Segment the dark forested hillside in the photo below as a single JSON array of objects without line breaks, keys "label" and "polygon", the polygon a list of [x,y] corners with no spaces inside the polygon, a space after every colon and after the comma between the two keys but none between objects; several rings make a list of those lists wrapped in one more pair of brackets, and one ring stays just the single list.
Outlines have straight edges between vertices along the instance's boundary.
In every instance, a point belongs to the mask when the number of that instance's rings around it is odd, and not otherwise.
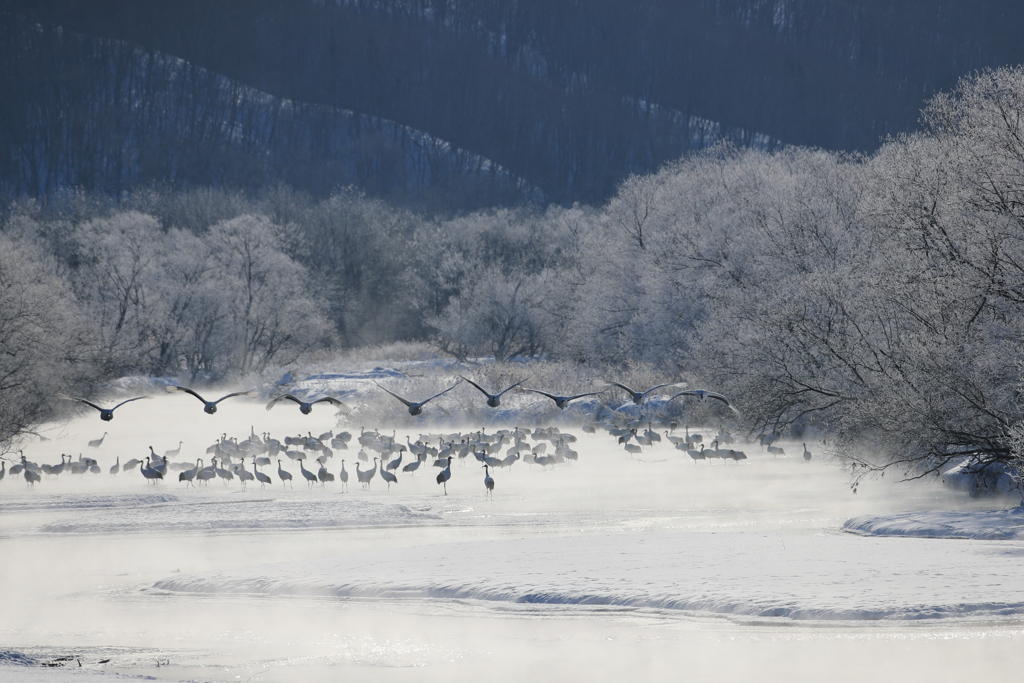
[{"label": "dark forested hillside", "polygon": [[301,188],[316,196],[325,196],[341,187],[356,185],[379,197],[440,207],[517,202],[529,197],[530,189],[487,160],[403,125],[328,106],[296,102],[268,95],[183,60],[117,40],[98,38],[50,27],[40,27],[19,19],[0,26],[0,119],[0,197],[45,196],[65,188],[114,197],[152,184],[182,191],[196,186],[225,187],[254,191],[281,183]]},{"label": "dark forested hillside", "polygon": [[[1006,0],[910,0],[900,3],[877,0],[518,0],[514,2],[414,0],[184,0],[177,2],[109,0],[0,0],[0,20],[11,25],[19,15],[46,26],[112,39],[171,56],[279,99],[346,110],[419,130],[503,167],[556,202],[603,201],[628,173],[647,171],[721,136],[755,147],[773,147],[779,142],[847,150],[873,151],[885,136],[914,128],[924,100],[976,69],[1024,61],[1024,44],[1016,38],[1024,9]],[[3,117],[54,105],[8,97],[10,80],[30,66],[7,66]],[[308,138],[288,141],[292,156],[302,160],[316,145]],[[62,104],[87,110],[96,103],[74,101]],[[85,54],[82,61],[106,60],[105,54]],[[69,64],[55,69],[98,68]]]}]

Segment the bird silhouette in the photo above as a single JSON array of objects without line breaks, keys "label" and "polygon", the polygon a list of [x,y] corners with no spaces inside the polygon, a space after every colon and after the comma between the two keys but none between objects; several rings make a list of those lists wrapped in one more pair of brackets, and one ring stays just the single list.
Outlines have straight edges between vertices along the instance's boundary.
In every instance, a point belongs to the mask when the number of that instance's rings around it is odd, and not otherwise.
[{"label": "bird silhouette", "polygon": [[646,399],[648,394],[660,388],[668,386],[674,386],[675,383],[668,383],[662,384],[652,387],[646,391],[640,392],[635,391],[623,384],[616,382],[604,380],[605,385],[618,387],[628,392],[631,396],[633,403],[637,405],[642,405]]},{"label": "bird silhouette", "polygon": [[688,390],[677,393],[669,399],[670,401],[681,396],[694,396],[701,402],[706,402],[709,398],[723,402],[735,413],[739,416],[740,412],[725,396],[717,393],[704,390]]},{"label": "bird silhouette", "polygon": [[258,394],[254,391],[246,391],[230,393],[214,401],[208,401],[192,389],[175,385],[168,385],[165,388],[168,393],[174,393],[182,391],[195,397],[199,400],[204,403],[204,412],[211,415],[215,414],[217,410],[217,404],[229,398],[237,396],[247,396],[251,398],[256,398]]},{"label": "bird silhouette", "polygon": [[202,483],[207,483],[216,476],[216,469],[214,459],[211,457],[211,464],[212,465],[200,468],[195,477],[197,479]]},{"label": "bird silhouette", "polygon": [[112,475],[117,475],[120,469],[119,456],[117,456],[116,460],[115,465],[111,466],[108,472]]},{"label": "bird silhouette", "polygon": [[347,491],[348,485],[349,475],[345,468],[345,461],[343,458],[341,461],[342,468],[339,475],[341,483],[342,483],[343,489]]},{"label": "bird silhouette", "polygon": [[374,465],[373,469],[364,471],[360,469],[359,463],[356,464],[357,478],[359,482],[369,489],[369,483],[375,475],[377,471],[377,464],[378,458],[373,458]]},{"label": "bird silhouette", "polygon": [[265,409],[270,410],[281,401],[286,399],[297,403],[302,414],[307,415],[311,413],[314,404],[322,402],[326,402],[344,411],[349,412],[349,407],[341,401],[335,398],[327,396],[311,401],[303,401],[291,394],[287,394],[273,398],[267,405]]},{"label": "bird silhouette", "polygon": [[282,481],[283,487],[286,483],[291,484],[293,478],[290,472],[283,470],[280,459],[278,462],[278,471],[279,477]]},{"label": "bird silhouette", "polygon": [[444,484],[444,495],[447,495],[446,488],[446,483],[451,477],[451,472],[450,467],[452,458],[448,455],[446,467],[437,475],[436,480],[438,484]]},{"label": "bird silhouette", "polygon": [[186,482],[187,486],[194,486],[193,481],[201,468],[202,459],[197,459],[196,464],[194,467],[179,473],[179,482],[184,481]]},{"label": "bird silhouette", "polygon": [[534,389],[524,387],[524,390],[543,395],[553,400],[559,409],[563,409],[572,401],[584,397],[598,395],[604,392],[594,392],[586,393],[570,396],[565,396],[555,395]]},{"label": "bird silhouette", "polygon": [[397,469],[401,464],[404,454],[404,447],[402,447],[402,450],[399,454],[398,458],[390,461],[386,464],[384,469],[388,471],[393,471]]},{"label": "bird silhouette", "polygon": [[265,485],[272,483],[270,476],[260,472],[257,466],[257,460],[254,456],[253,461],[253,471],[255,478],[261,483],[261,488],[265,488]]},{"label": "bird silhouette", "polygon": [[157,455],[151,446],[149,446],[150,454],[152,461],[151,467],[156,471],[160,472],[161,475],[166,475],[167,469],[167,459]]},{"label": "bird silhouette", "polygon": [[321,464],[318,470],[317,474],[317,478],[323,487],[327,482],[332,482],[336,479],[333,474],[329,472],[324,464]]},{"label": "bird silhouette", "polygon": [[235,472],[238,476],[240,480],[242,490],[245,491],[247,482],[255,479],[254,474],[244,468],[244,459],[243,459]]},{"label": "bird silhouette", "polygon": [[381,478],[385,480],[388,484],[388,491],[390,487],[390,483],[397,483],[397,477],[391,472],[386,469],[382,468],[380,471]]},{"label": "bird silhouette", "polygon": [[157,470],[150,467],[150,458],[146,457],[146,463],[140,468],[143,476],[149,481],[151,481],[155,484],[159,480],[163,479],[163,474]]},{"label": "bird silhouette", "polygon": [[34,484],[40,482],[42,479],[42,475],[36,470],[30,467],[29,466],[23,455],[22,456],[22,463],[24,467],[23,476],[28,486],[34,488]]},{"label": "bird silhouette", "polygon": [[97,448],[101,446],[104,440],[108,433],[104,432],[103,436],[98,439],[88,441],[88,446],[93,448]]},{"label": "bird silhouette", "polygon": [[422,401],[418,402],[411,401],[385,388],[375,381],[374,384],[384,391],[400,401],[407,406],[410,415],[416,416],[421,414],[423,406],[430,401],[450,391],[457,386],[459,382],[441,392]]},{"label": "bird silhouette", "polygon": [[458,376],[476,388],[487,397],[487,405],[493,408],[499,407],[501,396],[528,380],[526,379],[520,380],[518,383],[513,384],[496,394],[491,394],[478,384],[471,380],[463,376]]},{"label": "bird silhouette", "polygon": [[312,485],[318,481],[317,476],[304,468],[302,460],[299,461],[300,468],[300,472],[304,478],[307,482],[311,489]]},{"label": "bird silhouette", "polygon": [[86,399],[64,395],[59,395],[61,399],[77,401],[93,408],[100,412],[100,419],[104,421],[111,421],[113,418],[113,414],[116,409],[127,403],[138,400],[152,398],[149,396],[143,396],[131,398],[121,402],[112,408],[106,409],[99,406]]},{"label": "bird silhouette", "polygon": [[[51,467],[49,473],[54,476],[59,476],[64,470],[66,466],[66,463],[70,461],[70,455],[61,454],[61,464]],[[68,461],[63,460],[67,456]]]},{"label": "bird silhouette", "polygon": [[485,486],[485,497],[493,497],[494,482],[493,478],[489,474],[488,465],[485,464],[483,467],[485,470],[484,484]]}]

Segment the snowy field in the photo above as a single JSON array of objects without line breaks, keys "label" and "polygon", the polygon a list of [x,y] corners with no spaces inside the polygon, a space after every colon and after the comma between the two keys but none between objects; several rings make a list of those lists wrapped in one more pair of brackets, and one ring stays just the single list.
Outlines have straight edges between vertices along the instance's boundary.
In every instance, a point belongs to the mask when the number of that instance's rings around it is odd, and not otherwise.
[{"label": "snowy field", "polygon": [[[1024,516],[1011,500],[973,500],[933,483],[864,482],[853,496],[846,473],[822,458],[803,462],[800,444],[783,444],[788,455],[776,457],[745,444],[746,462],[694,461],[665,441],[632,458],[606,434],[588,435],[566,423],[558,426],[577,435],[578,461],[546,469],[522,462],[494,472],[494,500],[485,500],[482,467],[471,457],[454,463],[446,497],[429,462],[388,488],[378,475],[366,491],[355,481],[357,442],[336,453],[327,468],[337,476],[343,457],[351,479],[348,493],[337,483],[307,488],[296,466],[281,456],[295,478],[293,489],[279,483],[275,466],[262,468],[275,480],[267,489],[212,480],[206,487],[187,488],[174,471],[154,486],[136,471],[110,476],[110,465],[183,445],[176,461],[196,461],[223,434],[244,439],[253,430],[278,437],[345,429],[359,436],[360,424],[339,425],[333,409],[321,403],[306,417],[294,405],[267,412],[259,401],[227,400],[213,417],[190,397],[167,395],[125,406],[106,424],[92,412],[46,433],[52,438],[26,448],[28,460],[56,465],[62,452],[96,457],[103,473],[45,478],[31,490],[12,474],[0,483],[0,570],[5,588],[0,609],[0,681],[148,680],[197,681],[661,680],[910,681],[1017,681],[1024,663]],[[421,432],[445,431],[396,414],[392,424],[363,424],[414,442]],[[462,430],[508,426],[473,422]],[[110,432],[99,449],[85,444]]]}]

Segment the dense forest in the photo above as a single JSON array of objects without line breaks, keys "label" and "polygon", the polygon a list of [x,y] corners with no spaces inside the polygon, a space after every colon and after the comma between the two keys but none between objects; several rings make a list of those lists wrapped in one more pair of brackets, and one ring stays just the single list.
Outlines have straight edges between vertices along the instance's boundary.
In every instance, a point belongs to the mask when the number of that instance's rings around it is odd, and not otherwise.
[{"label": "dense forest", "polygon": [[11,207],[0,237],[0,339],[5,440],[53,413],[52,391],[134,373],[212,379],[249,377],[344,347],[403,340],[427,340],[453,357],[544,357],[601,373],[643,365],[675,379],[718,388],[740,407],[745,428],[797,432],[808,427],[824,430],[837,446],[869,446],[869,465],[924,462],[923,473],[970,455],[983,464],[1010,462],[1021,434],[1020,355],[1024,330],[1024,67],[983,73],[930,100],[923,113],[924,132],[894,139],[869,156],[793,147],[771,153],[723,145],[622,181],[612,199],[598,207],[488,209],[456,217],[427,217],[350,190],[320,199],[279,186],[256,196],[224,189],[129,193],[118,207],[84,192],[49,203],[25,202]]},{"label": "dense forest", "polygon": [[489,161],[407,127],[348,111],[275,98],[182,60],[117,41],[96,39],[19,20],[0,26],[0,52],[5,98],[0,106],[5,124],[0,130],[0,194],[6,197],[47,197],[71,188],[118,199],[130,189],[158,185],[173,189],[213,186],[252,191],[269,185],[286,184],[325,197],[338,188],[355,184],[378,196],[435,207],[458,206],[469,201],[484,205],[529,202],[532,190]]},{"label": "dense forest", "polygon": [[1023,61],[1013,29],[1020,11],[1005,2],[765,2],[752,0],[443,2],[424,0],[156,3],[0,0],[0,444],[6,448],[64,410],[51,399],[59,392],[90,391],[126,374],[173,376],[206,382],[249,380],[352,347],[414,340],[453,357],[542,358],[596,376],[634,369],[720,389],[742,409],[742,427],[796,433],[809,427],[827,432],[837,448],[868,446],[873,456],[860,464],[924,463],[923,473],[968,455],[983,464],[1012,462],[1024,449],[1019,401],[1024,291],[1024,69],[998,66]]},{"label": "dense forest", "polygon": [[[886,136],[915,129],[923,102],[974,70],[1024,62],[1017,31],[1023,10],[1006,0],[917,0],[895,4],[878,0],[686,0],[518,0],[514,2],[407,0],[209,0],[168,3],[121,0],[2,0],[3,97],[0,181],[6,192],[38,196],[54,189],[33,175],[64,164],[76,172],[52,177],[56,184],[115,194],[126,185],[159,181],[175,187],[213,184],[249,189],[280,181],[323,198],[348,183],[393,201],[401,197],[436,208],[469,208],[542,199],[563,204],[604,202],[628,174],[650,172],[681,155],[723,140],[768,151],[782,144],[871,153]],[[166,117],[133,118],[140,95],[174,104]],[[32,122],[38,139],[20,140],[22,120]],[[438,144],[458,151],[458,159],[443,158]],[[516,178],[510,183],[492,178],[499,168]],[[90,153],[76,146],[87,132]],[[160,71],[186,69],[179,80]]]}]

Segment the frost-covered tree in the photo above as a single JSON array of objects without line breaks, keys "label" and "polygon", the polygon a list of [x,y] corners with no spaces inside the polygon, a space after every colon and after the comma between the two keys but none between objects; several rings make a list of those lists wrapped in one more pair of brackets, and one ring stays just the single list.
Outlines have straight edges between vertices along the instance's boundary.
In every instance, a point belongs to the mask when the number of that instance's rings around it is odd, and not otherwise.
[{"label": "frost-covered tree", "polygon": [[922,445],[903,456],[911,459],[924,451],[940,464],[968,453],[984,462],[1005,462],[1011,451],[1006,432],[1019,419],[1017,358],[1024,341],[1024,95],[1024,69],[1019,67],[987,72],[962,81],[953,93],[936,96],[924,111],[925,133],[894,142],[872,160],[877,179],[865,211],[889,247],[879,254],[888,276],[881,282],[880,295],[900,314],[890,318],[904,323],[902,366],[906,378],[904,403],[915,408],[908,416],[922,433]]},{"label": "frost-covered tree", "polygon": [[419,312],[424,295],[416,251],[419,244],[413,234],[418,223],[406,212],[388,207],[384,202],[369,199],[351,189],[337,193],[329,199],[300,212],[292,211],[285,218],[290,221],[288,252],[313,273],[329,306],[327,312],[343,345],[357,346],[422,336]]},{"label": "frost-covered tree", "polygon": [[[577,346],[620,361],[662,348],[695,380],[714,384],[740,404],[749,428],[822,428],[849,454],[867,444],[872,464],[927,464],[920,472],[936,470],[952,460],[973,454],[986,462],[1004,462],[1010,454],[1006,431],[1018,418],[1016,357],[1023,341],[1021,215],[1024,200],[1020,121],[1024,115],[1024,78],[1020,69],[1007,69],[966,80],[955,93],[935,99],[925,111],[926,132],[892,141],[871,159],[845,158],[823,152],[794,149],[771,155],[723,150],[668,166],[640,192],[634,180],[608,205],[609,226],[584,251],[583,281],[575,314],[581,334]],[[643,245],[637,236],[640,219],[625,223],[622,216],[642,218]]]},{"label": "frost-covered tree", "polygon": [[156,217],[133,210],[107,210],[76,224],[61,213],[55,218],[39,215],[37,220],[22,212],[6,224],[11,237],[24,245],[37,244],[51,253],[52,273],[69,280],[108,377],[130,373],[202,375],[213,378],[261,370],[272,363],[288,363],[304,353],[329,347],[333,342],[324,301],[307,268],[287,255],[281,228],[263,216],[243,215],[200,230],[164,229]]},{"label": "frost-covered tree", "polygon": [[21,241],[0,234],[0,452],[9,450],[18,438],[33,433],[40,423],[59,414],[60,407],[54,396],[59,392],[74,392],[94,379],[93,348],[85,332],[84,320],[76,308],[74,296],[65,282],[53,274],[53,267],[39,251]]},{"label": "frost-covered tree", "polygon": [[535,356],[547,350],[551,333],[550,320],[543,307],[549,280],[547,274],[505,276],[500,267],[492,266],[470,275],[460,294],[453,298],[443,312],[428,320],[437,330],[436,345],[442,350],[462,359],[470,355],[489,355],[500,361],[506,361],[518,356]]},{"label": "frost-covered tree", "polygon": [[231,351],[231,367],[242,373],[263,371],[270,363],[284,364],[292,362],[306,352],[329,344],[329,325],[315,284],[300,265],[284,254],[277,228],[266,217],[247,215],[219,223],[212,227],[207,239],[216,265],[214,276],[223,298],[223,334]]},{"label": "frost-covered tree", "polygon": [[110,371],[116,373],[136,372],[143,369],[154,344],[149,328],[151,297],[147,285],[153,278],[163,237],[162,230],[154,217],[134,211],[127,211],[91,220],[79,225],[73,232],[73,251],[68,253],[76,295],[88,308],[91,325],[110,365]]},{"label": "frost-covered tree", "polygon": [[149,370],[158,375],[174,375],[186,370],[194,380],[199,375],[216,376],[229,370],[233,351],[231,336],[227,331],[227,298],[223,293],[223,283],[210,247],[202,238],[188,231],[173,229],[164,236],[158,267],[150,284],[154,301],[152,318],[148,321],[154,340],[154,351]]}]

